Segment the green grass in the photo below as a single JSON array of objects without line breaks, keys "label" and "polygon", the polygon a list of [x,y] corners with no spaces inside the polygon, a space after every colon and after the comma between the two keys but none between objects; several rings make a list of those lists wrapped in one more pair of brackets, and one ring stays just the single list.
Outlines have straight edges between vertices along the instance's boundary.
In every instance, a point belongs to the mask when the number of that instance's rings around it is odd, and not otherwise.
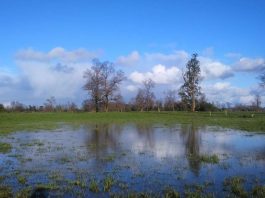
[{"label": "green grass", "polygon": [[1,185],[0,188],[0,197],[3,198],[9,198],[13,196],[12,191],[12,189],[10,187],[4,186]]},{"label": "green grass", "polygon": [[109,192],[111,188],[114,184],[115,182],[113,177],[109,176],[107,176],[103,181],[103,186],[104,184],[103,188],[104,192]]},{"label": "green grass", "polygon": [[89,184],[89,189],[90,191],[95,193],[99,192],[99,187],[97,181],[96,181],[93,179],[92,179]]},{"label": "green grass", "polygon": [[180,194],[175,190],[172,188],[166,188],[164,191],[164,196],[162,197],[167,198],[180,198]]},{"label": "green grass", "polygon": [[24,176],[18,176],[17,178],[19,183],[22,184],[26,184],[27,180]]},{"label": "green grass", "polygon": [[219,159],[217,155],[215,154],[213,155],[201,155],[200,157],[200,161],[206,163],[216,164],[219,163]]},{"label": "green grass", "polygon": [[53,183],[50,183],[46,184],[39,184],[34,188],[38,189],[53,190],[58,190],[59,188],[59,186],[57,184]]},{"label": "green grass", "polygon": [[233,193],[235,196],[245,198],[243,197],[248,197],[248,194],[244,189],[243,185],[245,181],[244,178],[236,176],[234,177],[233,177],[225,179],[224,184],[225,187],[228,187],[229,191]]},{"label": "green grass", "polygon": [[263,186],[256,186],[254,187],[252,193],[254,198],[255,197],[265,197],[265,185]]},{"label": "green grass", "polygon": [[16,113],[0,113],[0,134],[24,130],[30,131],[44,129],[55,129],[60,123],[73,124],[84,124],[95,123],[99,124],[108,123],[139,123],[150,124],[154,123],[169,124],[179,123],[180,124],[192,124],[200,126],[208,125],[215,126],[252,131],[265,132],[265,113],[254,113],[256,116],[251,116],[254,112],[228,112],[227,116],[224,112],[213,112],[211,115],[207,112],[197,112],[193,113],[189,112],[123,112],[94,113],[92,112],[84,113],[86,112],[76,113],[59,112],[47,113],[42,112],[26,113]]},{"label": "green grass", "polygon": [[1,153],[5,154],[11,151],[12,146],[10,144],[6,143],[0,142],[0,153]]}]

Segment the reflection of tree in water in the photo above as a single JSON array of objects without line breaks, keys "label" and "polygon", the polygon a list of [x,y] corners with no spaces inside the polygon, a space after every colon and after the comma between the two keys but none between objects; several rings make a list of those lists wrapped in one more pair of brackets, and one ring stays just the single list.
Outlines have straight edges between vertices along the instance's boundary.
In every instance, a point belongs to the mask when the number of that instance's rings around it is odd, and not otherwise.
[{"label": "reflection of tree in water", "polygon": [[201,168],[201,163],[199,159],[200,157],[200,147],[201,139],[200,134],[197,129],[194,125],[182,125],[181,128],[181,134],[184,140],[186,156],[190,167],[193,172],[197,175],[199,174],[200,166]]},{"label": "reflection of tree in water", "polygon": [[95,155],[96,159],[100,159],[108,154],[112,153],[112,154],[120,150],[120,142],[119,142],[122,129],[121,125],[101,124],[94,124],[89,130],[90,132],[86,140],[86,144],[89,151],[92,151]]},{"label": "reflection of tree in water", "polygon": [[153,125],[144,123],[138,123],[134,126],[136,126],[136,131],[141,140],[144,140],[145,144],[144,147],[145,145],[145,151],[147,147],[148,150],[149,149],[154,149],[155,147],[155,142],[156,144],[155,138],[154,129]]}]

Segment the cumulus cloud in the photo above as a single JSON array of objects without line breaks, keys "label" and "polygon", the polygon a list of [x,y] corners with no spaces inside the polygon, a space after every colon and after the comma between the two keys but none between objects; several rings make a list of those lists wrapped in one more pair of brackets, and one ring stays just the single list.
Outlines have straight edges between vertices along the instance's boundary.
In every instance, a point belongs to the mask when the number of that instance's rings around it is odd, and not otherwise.
[{"label": "cumulus cloud", "polygon": [[257,72],[262,70],[265,69],[265,59],[261,58],[252,58],[242,57],[235,63],[234,68],[236,71],[249,72]]},{"label": "cumulus cloud", "polygon": [[216,83],[209,85],[203,85],[203,90],[210,102],[211,101],[217,101],[224,104],[227,103],[236,104],[240,103],[242,104],[249,105],[253,102],[254,97],[252,93],[251,88],[241,88],[231,85],[231,83],[227,82],[216,82]]},{"label": "cumulus cloud", "polygon": [[133,85],[128,85],[126,86],[126,90],[127,90],[131,92],[135,92],[138,88],[137,86]]},{"label": "cumulus cloud", "polygon": [[210,79],[220,78],[223,79],[233,76],[233,73],[231,67],[222,63],[218,61],[216,61],[212,59],[203,57],[199,57],[201,68],[201,73],[203,78]]},{"label": "cumulus cloud", "polygon": [[[58,99],[66,99],[74,100],[80,98],[80,94],[83,92],[82,87],[84,83],[83,74],[85,70],[91,66],[91,60],[96,57],[97,57],[97,53],[88,51],[84,49],[79,49],[71,51],[66,50],[60,47],[57,47],[47,52],[37,51],[30,49],[22,50],[17,53],[15,57],[16,59],[16,63],[20,71],[20,78],[24,77],[23,78],[31,89],[30,94],[27,96],[33,98],[38,98],[44,100],[50,96],[54,96]],[[6,81],[11,79],[6,78],[5,77]],[[8,82],[10,88],[11,82]],[[17,92],[14,89],[13,92]]]},{"label": "cumulus cloud", "polygon": [[138,51],[134,51],[132,52],[128,55],[126,56],[122,56],[118,57],[117,61],[116,59],[116,64],[122,66],[133,66],[137,65],[137,64],[140,60],[141,56],[140,58],[140,55]]},{"label": "cumulus cloud", "polygon": [[175,67],[166,68],[166,66],[159,64],[160,65],[156,65],[152,68],[151,72],[140,72],[136,71],[132,73],[129,75],[129,79],[136,83],[142,83],[144,80],[151,79],[156,83],[159,84],[168,84],[176,82],[180,80],[181,76],[181,72],[179,68]]},{"label": "cumulus cloud", "polygon": [[174,52],[169,54],[157,53],[146,53],[144,57],[145,60],[144,61],[150,64],[160,64],[168,66],[176,65],[180,67],[182,67],[185,65],[189,58],[189,54],[185,51],[181,50],[183,51],[174,51]]},{"label": "cumulus cloud", "polygon": [[[43,101],[50,96],[54,96],[58,99],[63,99],[81,102],[84,98],[86,93],[82,89],[85,81],[83,78],[83,72],[91,66],[91,60],[101,54],[83,49],[79,49],[70,51],[60,47],[58,47],[46,52],[30,49],[19,51],[16,55],[16,62],[19,73],[0,71],[0,90],[1,104],[15,99],[20,100],[29,104],[34,100]],[[156,83],[155,93],[162,93],[166,89],[176,89],[183,83],[182,72],[191,55],[185,51],[174,51],[171,53],[145,53],[141,54],[137,51],[133,51],[128,56],[119,56],[115,63],[121,66],[131,66],[123,68],[129,79],[122,85],[121,90],[127,100],[134,96],[143,81],[150,78]],[[220,101],[225,102],[249,104],[253,99],[251,88],[239,88],[225,81],[219,81],[233,76],[234,73],[240,71],[257,71],[265,68],[264,63],[264,59],[260,58],[254,59],[246,58],[242,58],[232,67],[211,57],[199,56],[202,77],[204,78],[202,88],[207,98],[211,101]],[[209,84],[209,82],[217,82],[213,84]],[[208,49],[209,53],[212,49]]]},{"label": "cumulus cloud", "polygon": [[27,49],[21,50],[16,54],[16,60],[19,61],[42,61],[44,62],[57,60],[56,61],[68,62],[77,61],[88,61],[92,59],[97,57],[100,53],[101,52],[94,52],[86,51],[88,50],[82,48],[71,51],[68,51],[61,47],[57,47],[52,49],[48,52],[43,52],[31,49]]},{"label": "cumulus cloud", "polygon": [[[118,58],[116,62],[121,65],[131,66],[135,66],[135,68],[139,68],[138,71],[135,71],[132,73],[133,79],[137,79],[142,80],[146,78],[146,75],[153,76],[149,73],[153,73],[154,71],[149,72],[142,73],[144,72],[137,72],[140,70],[145,70],[146,68],[150,68],[154,69],[154,67],[158,65],[162,65],[166,67],[170,67],[174,66],[175,68],[182,69],[185,67],[190,57],[190,55],[185,51],[181,50],[179,51],[175,51],[171,53],[167,54],[161,53],[147,53],[140,55],[137,51],[133,51],[132,53],[127,56],[122,56]],[[233,71],[231,67],[221,62],[205,56],[200,56],[199,58],[201,66],[202,76],[204,78],[211,79],[215,78],[219,78],[224,79],[233,76]],[[206,50],[208,55],[213,53],[213,48],[207,48]],[[165,70],[164,72],[160,67],[160,71],[164,74]]]}]

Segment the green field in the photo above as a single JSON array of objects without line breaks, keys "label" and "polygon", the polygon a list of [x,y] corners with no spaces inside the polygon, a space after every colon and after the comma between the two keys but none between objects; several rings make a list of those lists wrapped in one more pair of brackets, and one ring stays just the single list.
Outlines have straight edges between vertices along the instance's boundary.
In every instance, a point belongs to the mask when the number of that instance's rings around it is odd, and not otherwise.
[{"label": "green field", "polygon": [[51,129],[58,127],[58,125],[63,123],[68,124],[77,124],[75,125],[94,123],[142,123],[151,124],[155,123],[160,124],[192,124],[202,126],[209,125],[214,126],[218,126],[249,131],[265,132],[265,113],[243,112],[214,112],[210,114],[209,112],[197,112],[193,113],[189,112],[116,112],[102,113],[104,112],[96,113],[91,112],[85,113],[86,112],[72,113],[62,112],[46,113],[42,112],[22,113],[17,113],[14,112],[10,113],[0,113],[0,133],[2,134],[16,131],[25,130]]}]

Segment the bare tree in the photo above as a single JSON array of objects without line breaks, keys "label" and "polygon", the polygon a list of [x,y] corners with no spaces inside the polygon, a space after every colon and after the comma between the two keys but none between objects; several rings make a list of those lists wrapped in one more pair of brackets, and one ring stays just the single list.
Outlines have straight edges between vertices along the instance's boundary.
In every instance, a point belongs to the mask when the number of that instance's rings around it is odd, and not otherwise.
[{"label": "bare tree", "polygon": [[[114,68],[113,63],[108,62],[104,62],[103,64],[102,62],[102,69],[103,87],[103,101],[106,113],[107,111],[108,113],[108,108],[110,100],[112,100],[114,101],[118,96],[117,92],[119,89],[119,84],[125,79],[124,72],[123,72],[120,70],[116,72]],[[117,95],[115,95],[116,93]]]},{"label": "bare tree", "polygon": [[118,94],[113,98],[113,100],[115,104],[115,108],[116,110],[121,112],[125,109],[125,105],[122,95]]},{"label": "bare tree", "polygon": [[77,105],[73,102],[68,102],[66,106],[66,110],[72,112],[74,112],[78,110],[78,109]]},{"label": "bare tree", "polygon": [[85,83],[84,89],[89,91],[89,93],[94,104],[97,112],[99,111],[99,106],[101,102],[102,104],[103,102],[106,113],[108,111],[108,107],[110,100],[112,100],[119,89],[119,85],[125,78],[124,73],[120,70],[116,72],[114,68],[113,63],[106,61],[101,63],[98,59],[94,59],[93,62],[93,66],[89,69],[85,71],[84,76],[87,80],[86,85]]},{"label": "bare tree", "polygon": [[197,54],[193,54],[192,58],[189,60],[186,66],[186,71],[183,75],[184,84],[181,87],[179,91],[179,94],[183,102],[187,104],[190,108],[193,113],[195,110],[196,104],[196,99],[200,94],[200,88],[199,83],[201,78],[200,77],[200,64],[198,59],[197,58]]},{"label": "bare tree", "polygon": [[254,107],[256,111],[259,111],[260,110],[261,100],[261,96],[258,94],[256,94],[254,98],[254,102],[253,100],[252,105]]},{"label": "bare tree", "polygon": [[114,99],[116,93],[119,89],[119,84],[125,79],[124,74],[124,73],[120,70],[116,72],[113,66],[113,63],[107,61],[103,62],[101,62],[97,59],[96,58],[93,62],[92,68],[85,71],[84,78],[88,79],[87,80],[86,85],[85,83],[84,89],[89,91],[89,93],[94,104],[97,112],[99,111],[99,107],[100,103],[104,104],[105,110],[107,113],[108,109],[110,100]]},{"label": "bare tree", "polygon": [[144,86],[144,94],[145,100],[144,104],[145,102],[145,107],[147,111],[153,107],[155,98],[154,92],[152,90],[155,86],[154,81],[152,79],[148,79],[143,82]]},{"label": "bare tree", "polygon": [[12,101],[11,104],[11,110],[13,111],[17,111],[21,112],[25,110],[25,105],[17,101]]},{"label": "bare tree", "polygon": [[93,62],[91,69],[87,69],[84,74],[84,79],[85,77],[87,81],[85,85],[84,84],[84,89],[89,91],[89,93],[93,102],[95,106],[96,112],[100,111],[99,110],[99,103],[101,102],[102,98],[102,92],[103,94],[102,86],[103,82],[102,69],[102,64],[98,59],[94,59]]},{"label": "bare tree", "polygon": [[135,99],[135,104],[138,109],[138,110],[143,111],[145,106],[145,101],[144,90],[142,89],[138,89],[138,92]]},{"label": "bare tree", "polygon": [[47,101],[44,103],[44,107],[45,111],[53,111],[55,109],[56,105],[56,100],[54,96],[51,97],[45,100]]},{"label": "bare tree", "polygon": [[156,100],[155,102],[155,106],[158,112],[160,112],[163,107],[163,103],[162,100]]},{"label": "bare tree", "polygon": [[150,79],[146,79],[148,80],[143,81],[144,88],[142,88],[138,89],[138,92],[135,99],[135,103],[139,110],[140,109],[141,111],[146,110],[148,110],[147,111],[153,107],[155,98],[154,92],[151,90],[153,89],[155,85],[153,81]]},{"label": "bare tree", "polygon": [[164,103],[166,104],[164,104],[167,109],[172,109],[172,111],[175,111],[176,93],[178,93],[174,90],[167,90],[169,91],[165,92],[165,101]]}]

